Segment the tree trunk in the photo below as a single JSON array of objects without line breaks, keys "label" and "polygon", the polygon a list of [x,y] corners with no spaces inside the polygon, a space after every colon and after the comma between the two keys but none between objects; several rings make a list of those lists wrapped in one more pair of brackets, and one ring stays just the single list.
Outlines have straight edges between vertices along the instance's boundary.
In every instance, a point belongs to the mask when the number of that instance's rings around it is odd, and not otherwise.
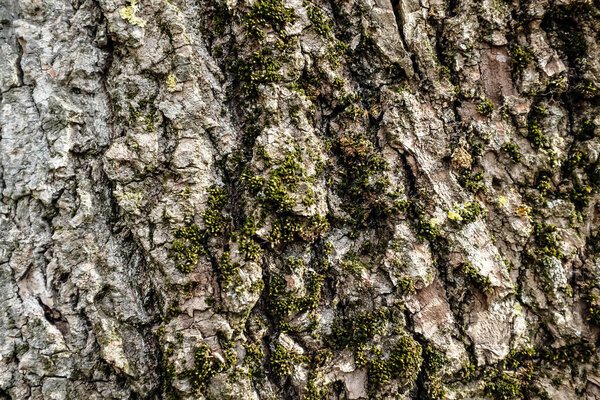
[{"label": "tree trunk", "polygon": [[600,191],[600,1],[596,0],[446,0],[85,0],[1,0],[0,5],[0,191],[0,398],[13,399],[456,399],[600,399],[599,356],[595,348],[600,338],[600,243],[598,233]]}]

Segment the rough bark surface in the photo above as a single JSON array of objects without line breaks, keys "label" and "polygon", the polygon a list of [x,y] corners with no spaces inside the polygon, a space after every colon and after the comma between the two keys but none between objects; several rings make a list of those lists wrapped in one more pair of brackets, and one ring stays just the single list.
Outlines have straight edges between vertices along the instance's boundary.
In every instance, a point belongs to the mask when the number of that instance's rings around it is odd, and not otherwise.
[{"label": "rough bark surface", "polygon": [[0,399],[485,399],[599,399],[600,249],[600,1],[563,0],[254,0],[0,0]]}]

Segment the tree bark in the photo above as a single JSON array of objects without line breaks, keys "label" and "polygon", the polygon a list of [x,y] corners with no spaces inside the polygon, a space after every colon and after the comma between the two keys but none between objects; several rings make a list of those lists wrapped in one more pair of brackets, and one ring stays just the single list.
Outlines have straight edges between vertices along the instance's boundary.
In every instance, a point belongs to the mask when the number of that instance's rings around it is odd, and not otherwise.
[{"label": "tree bark", "polygon": [[600,1],[285,0],[1,0],[0,41],[0,398],[13,399],[485,399],[599,399],[600,276],[598,222],[600,166]]}]

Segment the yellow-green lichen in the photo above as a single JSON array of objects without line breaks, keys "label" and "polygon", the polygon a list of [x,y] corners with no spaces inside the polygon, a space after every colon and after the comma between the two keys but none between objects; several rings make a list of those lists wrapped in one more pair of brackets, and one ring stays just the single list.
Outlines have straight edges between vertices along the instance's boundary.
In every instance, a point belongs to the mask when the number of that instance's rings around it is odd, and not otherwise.
[{"label": "yellow-green lichen", "polygon": [[139,26],[143,28],[146,24],[146,21],[144,19],[140,18],[135,15],[138,10],[138,8],[136,0],[130,0],[130,5],[122,8],[119,11],[120,17],[131,24]]},{"label": "yellow-green lichen", "polygon": [[173,75],[169,75],[166,80],[167,89],[169,92],[173,92],[177,90],[178,86],[177,85],[176,77]]},{"label": "yellow-green lichen", "polygon": [[506,207],[508,203],[507,197],[500,195],[497,200],[498,205],[501,207]]},{"label": "yellow-green lichen", "polygon": [[462,219],[461,215],[457,212],[453,210],[452,210],[448,212],[448,218],[453,221],[461,222],[462,220]]}]

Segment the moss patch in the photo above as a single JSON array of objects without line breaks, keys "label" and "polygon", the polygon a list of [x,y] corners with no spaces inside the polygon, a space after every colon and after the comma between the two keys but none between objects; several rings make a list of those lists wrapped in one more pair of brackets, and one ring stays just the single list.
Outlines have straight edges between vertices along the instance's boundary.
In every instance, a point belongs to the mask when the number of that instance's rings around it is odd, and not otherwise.
[{"label": "moss patch", "polygon": [[252,6],[249,13],[246,16],[246,27],[249,34],[260,39],[264,39],[265,35],[262,28],[268,26],[276,30],[282,29],[285,24],[294,21],[296,17],[293,8],[288,8],[284,6],[282,0],[257,0]]}]

